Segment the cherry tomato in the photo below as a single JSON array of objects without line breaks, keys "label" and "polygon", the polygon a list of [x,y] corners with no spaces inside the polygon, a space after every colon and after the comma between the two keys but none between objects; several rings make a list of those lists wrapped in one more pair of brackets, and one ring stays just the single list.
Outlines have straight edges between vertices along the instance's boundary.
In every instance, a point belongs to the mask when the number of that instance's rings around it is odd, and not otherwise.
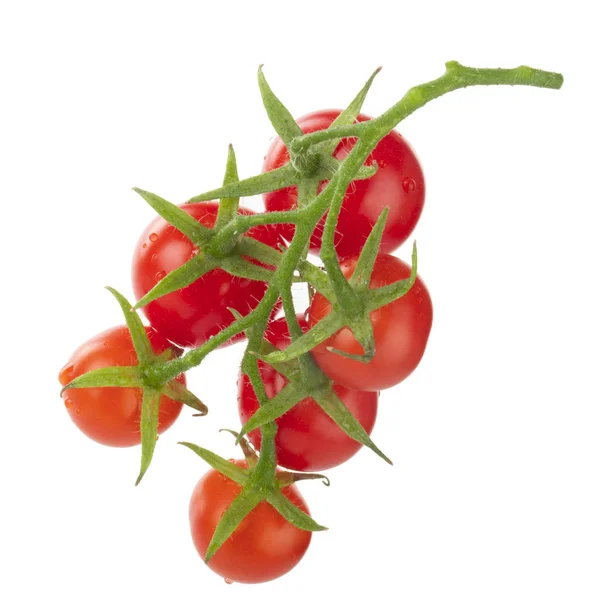
[{"label": "cherry tomato", "polygon": [[[221,269],[214,269],[190,285],[151,302],[142,309],[151,325],[173,343],[183,347],[194,347],[200,345],[233,322],[234,318],[229,308],[235,309],[245,316],[258,305],[267,288],[267,283],[232,276]],[[138,241],[133,257],[132,274],[134,294],[138,300],[151,290],[160,279],[181,266],[198,253],[197,247],[185,236],[159,216],[150,223]],[[218,202],[183,204],[182,209],[206,227],[213,227],[217,217]],[[282,240],[273,226],[261,226],[251,230],[248,235],[270,246],[277,247]],[[241,214],[254,214],[248,209],[240,208]],[[242,339],[242,334],[231,341]]]},{"label": "cherry tomato", "polygon": [[[389,304],[372,312],[370,316],[373,325],[375,344],[375,357],[367,364],[341,356],[325,349],[329,346],[351,354],[364,354],[363,350],[348,328],[343,328],[311,351],[314,358],[324,372],[337,383],[357,390],[381,390],[395,385],[405,379],[418,365],[423,355],[431,329],[433,308],[429,293],[423,281],[418,277],[408,293]],[[393,256],[379,253],[376,260],[370,284],[371,289],[381,287],[410,276],[410,266]],[[321,295],[316,293],[308,310],[308,320],[311,328],[331,311],[331,304]],[[348,280],[354,271],[358,257],[353,257],[341,262],[341,269]]]},{"label": "cherry tomato", "polygon": [[[140,422],[143,391],[135,388],[98,387],[94,388],[68,389],[63,394],[64,403],[71,418],[77,427],[90,438],[104,445],[119,447],[133,446],[140,443]],[[105,331],[86,342],[75,351],[59,375],[59,380],[63,387],[77,377],[92,370],[113,366],[136,366],[138,362],[129,330],[123,325]],[[163,395],[160,399],[158,433],[162,433],[168,429],[178,417],[182,408],[182,404]],[[152,347],[157,355],[170,348],[178,355],[181,349],[175,349],[166,339],[151,328],[146,327]],[[185,385],[185,378],[183,374],[176,379]]]},{"label": "cherry tomato", "polygon": [[[207,564],[215,572],[231,582],[250,583],[261,583],[280,577],[296,566],[306,552],[311,539],[311,533],[297,528],[284,519],[269,503],[262,501],[242,522],[234,532],[224,543]],[[195,547],[203,559],[217,525],[223,514],[242,490],[238,484],[212,468],[197,484],[192,494],[189,511],[191,532]],[[309,514],[308,507],[294,484],[282,489],[284,495],[305,513]],[[235,460],[235,464],[246,467],[245,461]]]},{"label": "cherry tomato", "polygon": [[[359,253],[382,210],[388,205],[390,209],[380,247],[381,252],[390,253],[400,246],[409,236],[417,224],[424,205],[425,185],[422,169],[418,160],[408,142],[397,131],[392,131],[381,140],[365,163],[369,165],[376,161],[378,165],[378,172],[369,179],[352,182],[346,193],[339,218],[335,236],[336,249],[341,259]],[[267,211],[291,210],[297,206],[297,187],[291,187],[264,194],[264,201]],[[304,134],[328,128],[341,111],[337,110],[322,110],[299,118],[298,123]],[[289,161],[289,154],[280,138],[276,138],[269,149],[264,162],[263,171],[269,171],[282,166]],[[349,154],[356,141],[347,138],[342,140],[333,154],[335,158],[342,159]],[[319,253],[324,223],[324,218],[317,227],[310,240],[310,248],[313,253]],[[283,236],[290,240],[294,230],[293,225],[283,225],[280,230]],[[371,118],[361,114],[357,117],[356,122],[366,121]]]},{"label": "cherry tomato", "polygon": [[[354,455],[362,446],[342,431],[311,397],[307,397],[275,421],[278,426],[276,438],[277,461],[280,466],[297,471],[320,471],[340,465]],[[334,389],[339,398],[348,408],[366,431],[370,434],[375,424],[379,393],[353,390],[335,384]],[[258,410],[259,404],[249,379],[244,375],[238,379],[238,411],[243,425]],[[288,382],[286,378],[269,365],[261,362],[260,369],[267,396],[272,399]],[[265,336],[267,340],[282,351],[291,341],[287,324],[285,318],[280,318],[270,324]],[[249,438],[256,447],[260,449],[261,439],[261,430],[257,429],[249,433]],[[301,317],[297,319],[304,331],[308,331],[308,323]]]}]

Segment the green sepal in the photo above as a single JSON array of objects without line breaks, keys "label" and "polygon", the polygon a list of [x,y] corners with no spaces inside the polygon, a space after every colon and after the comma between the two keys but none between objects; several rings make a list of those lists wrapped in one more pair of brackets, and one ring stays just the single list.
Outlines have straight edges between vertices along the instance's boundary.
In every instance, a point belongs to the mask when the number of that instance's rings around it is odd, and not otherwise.
[{"label": "green sepal", "polygon": [[391,284],[382,287],[369,290],[365,297],[367,308],[370,312],[387,304],[403,296],[410,291],[416,280],[418,264],[416,241],[413,245],[413,249],[411,257],[411,274],[408,279],[400,280]]},{"label": "green sepal", "polygon": [[[330,127],[335,127],[352,124],[360,112],[367,95],[374,80],[377,75],[381,70],[381,67],[378,67],[369,78],[363,87],[347,108],[343,111],[338,116],[332,123]],[[323,149],[328,154],[332,154],[339,143],[339,140],[330,140],[330,141],[323,143]]]},{"label": "green sepal", "polygon": [[[390,207],[385,207],[379,216],[364,245],[350,280],[350,284],[357,292],[364,288],[368,289],[375,262],[379,251],[381,241]],[[351,330],[356,339],[363,349],[363,355],[344,352],[334,347],[327,347],[327,351],[367,364],[373,359],[376,352],[373,328],[369,313],[363,310],[363,314],[352,320],[349,324]]]},{"label": "green sepal", "polygon": [[300,274],[313,288],[330,301],[330,303],[335,302],[334,292],[328,277],[325,271],[307,261],[305,261],[298,265],[298,270]]},{"label": "green sepal", "polygon": [[[220,202],[216,221],[215,225],[215,229],[219,229],[221,225],[229,221],[238,213],[239,201],[239,196],[233,196],[229,197],[222,197]],[[233,147],[230,143],[228,150],[228,154],[225,173],[222,186],[226,186],[231,183],[235,183],[239,181],[236,158]]]},{"label": "green sepal", "polygon": [[261,361],[271,364],[288,361],[303,355],[317,346],[339,330],[344,325],[342,317],[338,312],[332,311],[306,333],[296,340],[291,343],[285,350],[273,352],[265,356],[258,356]]},{"label": "green sepal", "polygon": [[333,353],[362,363],[367,364],[372,360],[376,353],[373,327],[369,312],[363,311],[349,326],[356,340],[361,346],[363,350],[363,354],[358,354],[348,353],[331,346],[327,346],[326,350]]},{"label": "green sepal", "polygon": [[238,466],[207,449],[198,446],[192,443],[184,442],[179,442],[179,444],[190,449],[206,462],[209,466],[216,470],[240,485],[243,486],[248,482],[248,471]]},{"label": "green sepal", "polygon": [[231,256],[221,259],[219,267],[234,276],[256,281],[269,281],[273,278],[274,271],[250,262],[239,256]]},{"label": "green sepal", "polygon": [[224,197],[247,197],[277,190],[297,184],[299,178],[296,170],[289,163],[281,167],[234,183],[232,183],[190,198],[187,202],[192,203],[202,202],[217,199]]},{"label": "green sepal", "polygon": [[62,388],[61,394],[68,389],[73,389],[103,387],[136,388],[140,388],[144,386],[144,380],[140,370],[137,366],[111,366],[90,371],[79,376]]},{"label": "green sepal", "polygon": [[232,307],[227,307],[227,308],[233,316],[236,321],[240,321],[244,318],[238,310]]},{"label": "green sepal", "polygon": [[[321,157],[319,169],[314,177],[320,180],[330,179],[340,167],[343,161],[330,157]],[[369,179],[377,173],[378,169],[378,165],[375,161],[372,165],[364,165],[359,168],[356,174],[353,178],[353,180],[362,180]]]},{"label": "green sepal", "polygon": [[142,452],[140,472],[135,483],[136,486],[140,483],[150,464],[153,456],[158,434],[158,421],[160,401],[161,394],[160,390],[149,388],[144,388],[141,412],[140,430],[141,434],[141,448]]},{"label": "green sepal", "polygon": [[248,514],[262,501],[260,493],[254,489],[245,487],[238,494],[221,517],[208,546],[204,559],[207,564],[213,556],[237,528]]},{"label": "green sepal", "polygon": [[[316,175],[309,179],[303,178],[298,182],[297,189],[297,205],[299,209],[305,208],[315,200],[320,183],[319,172]],[[326,179],[332,176],[330,172],[327,169],[323,174]],[[302,258],[302,260],[306,259],[307,249]]]},{"label": "green sepal", "polygon": [[297,137],[303,135],[302,131],[287,108],[283,104],[275,95],[267,82],[262,70],[262,64],[258,70],[258,82],[264,106],[270,121],[279,136],[288,149],[292,140]]},{"label": "green sepal", "polygon": [[288,471],[281,471],[276,474],[277,483],[280,489],[296,483],[299,481],[312,480],[320,480],[326,487],[330,487],[331,483],[330,479],[324,475],[316,473],[312,473]]},{"label": "green sepal", "polygon": [[126,323],[129,330],[137,357],[140,364],[149,364],[155,360],[156,356],[153,350],[144,326],[139,315],[132,309],[132,306],[126,298],[113,288],[107,286],[106,288],[117,300],[122,310]]},{"label": "green sepal", "polygon": [[173,292],[184,288],[193,283],[207,273],[215,268],[214,263],[203,255],[194,256],[180,267],[169,273],[162,279],[144,296],[135,304],[134,309],[136,310],[145,306],[154,300]]},{"label": "green sepal", "polygon": [[370,281],[373,269],[379,250],[387,219],[389,212],[389,207],[386,206],[381,213],[366,240],[357,262],[353,273],[350,279],[351,284],[353,284],[358,288],[368,288]]},{"label": "green sepal", "polygon": [[247,236],[242,236],[238,242],[237,247],[241,255],[245,255],[245,253],[252,253],[255,259],[264,264],[272,266],[277,266],[280,262],[283,255],[280,251],[260,241]]},{"label": "green sepal", "polygon": [[199,411],[193,416],[203,416],[208,413],[208,409],[205,404],[201,402],[198,398],[183,385],[175,380],[171,380],[162,390],[163,394],[171,399],[178,401],[190,407],[194,410]]},{"label": "green sepal", "polygon": [[267,492],[266,501],[285,519],[297,528],[303,530],[312,532],[323,531],[329,529],[319,524],[292,502],[278,490],[271,490]]},{"label": "green sepal", "polygon": [[174,204],[150,192],[145,191],[138,188],[133,188],[159,215],[194,243],[198,244],[207,240],[212,236],[212,230],[202,225],[193,217]]},{"label": "green sepal", "polygon": [[347,407],[339,398],[333,389],[327,391],[315,393],[314,398],[317,403],[332,420],[350,437],[361,444],[369,448],[384,460],[391,465],[392,461],[376,446],[362,426]]},{"label": "green sepal", "polygon": [[362,180],[369,179],[375,175],[379,171],[379,166],[377,162],[374,162],[370,165],[364,165],[359,168],[356,174],[352,180]]},{"label": "green sepal", "polygon": [[307,397],[302,388],[300,383],[290,382],[282,388],[282,390],[271,399],[261,404],[257,410],[248,420],[244,425],[241,430],[236,441],[239,441],[243,436],[260,427],[280,417],[305,398]]},{"label": "green sepal", "polygon": [[249,442],[245,437],[240,437],[238,432],[226,428],[218,430],[221,432],[227,432],[233,435],[243,452],[245,458],[250,468],[254,468],[258,460],[258,456],[253,448]]},{"label": "green sepal", "polygon": [[375,352],[374,344],[361,343],[359,340],[359,342],[363,348],[364,352],[365,353],[361,354],[349,353],[338,349],[332,346],[326,347],[326,350],[333,353],[348,359],[356,361],[364,364],[368,364],[373,359]]},{"label": "green sepal", "polygon": [[[293,359],[287,362],[278,363],[275,365],[271,365],[276,371],[284,376],[288,379],[292,379],[300,375],[300,365],[297,359]],[[278,351],[276,347],[265,339],[261,340],[260,353],[263,354],[267,354]]]}]

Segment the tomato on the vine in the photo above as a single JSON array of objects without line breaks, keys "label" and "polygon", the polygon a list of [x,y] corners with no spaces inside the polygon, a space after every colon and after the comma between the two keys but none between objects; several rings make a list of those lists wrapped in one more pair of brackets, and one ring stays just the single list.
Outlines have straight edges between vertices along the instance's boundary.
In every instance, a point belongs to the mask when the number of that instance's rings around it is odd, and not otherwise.
[{"label": "tomato on the vine", "polygon": [[[409,237],[416,225],[423,209],[425,194],[424,176],[418,159],[408,142],[397,131],[393,130],[378,143],[365,164],[370,165],[377,161],[378,170],[371,178],[352,182],[345,195],[335,234],[335,244],[338,255],[342,258],[358,254],[383,209],[388,205],[389,213],[381,242],[380,251],[391,253]],[[289,210],[297,207],[297,187],[289,187],[264,194],[265,207],[269,211]],[[341,111],[337,110],[322,110],[301,117],[297,123],[305,134],[328,128]],[[263,166],[265,172],[280,167],[289,162],[289,154],[281,139],[277,137],[267,152]],[[340,142],[332,155],[341,160],[348,155],[354,146],[355,140],[346,138]],[[324,223],[324,218],[317,226],[310,240],[311,251],[317,254],[320,249]],[[290,240],[294,230],[293,225],[283,225],[280,230],[283,236]],[[371,119],[363,114],[357,116],[356,122],[363,122]]]},{"label": "tomato on the vine", "polygon": [[[94,388],[70,388],[64,391],[63,399],[69,415],[75,424],[82,432],[95,441],[108,446],[122,447],[133,446],[141,443],[140,424],[143,391],[135,388],[96,387]],[[64,386],[83,374],[96,369],[115,366],[136,366],[138,362],[129,330],[125,325],[109,329],[88,340],[75,351],[68,362],[59,373],[59,381]],[[162,395],[160,400],[158,426],[158,434],[162,433],[170,427],[180,414],[182,407],[181,403]],[[170,349],[176,355],[182,351],[173,347],[164,337],[150,327],[145,328],[155,354],[160,354]],[[185,385],[185,377],[182,373],[176,380]]]},{"label": "tomato on the vine", "polygon": [[[347,353],[363,355],[363,350],[349,329],[344,327],[312,350],[312,355],[323,371],[337,383],[357,390],[380,390],[394,386],[410,375],[418,365],[423,355],[431,329],[433,310],[431,298],[423,281],[418,276],[413,286],[404,296],[370,313],[370,318],[373,326],[375,345],[375,355],[369,363],[362,363],[327,350],[329,346]],[[411,271],[410,266],[392,255],[378,253],[370,282],[370,288],[378,288],[409,277]],[[331,304],[318,292],[313,298],[308,310],[308,320],[311,328],[331,312]],[[349,279],[354,272],[358,257],[351,257],[340,264],[345,277]]]},{"label": "tomato on the vine", "polygon": [[[298,564],[308,548],[312,533],[296,528],[283,517],[269,504],[263,500],[249,514],[217,551],[207,564],[215,572],[231,582],[258,583],[269,581],[285,574]],[[241,486],[218,471],[211,469],[198,482],[192,494],[189,511],[192,539],[198,552],[203,559],[216,528],[223,514],[241,491]],[[294,484],[282,488],[283,495],[308,515],[308,507]],[[247,468],[247,462],[235,459],[234,464]]]},{"label": "tomato on the vine", "polygon": [[[338,466],[353,456],[362,446],[341,430],[338,426],[310,396],[302,400],[287,412],[276,420],[278,427],[275,441],[277,462],[280,466],[297,471],[320,471]],[[366,431],[371,434],[377,416],[378,392],[352,390],[335,384],[334,391]],[[259,404],[250,381],[245,374],[238,378],[238,410],[243,425],[258,410]],[[268,398],[272,398],[284,388],[289,381],[270,365],[260,362],[260,371]],[[285,318],[280,318],[270,323],[264,338],[281,351],[292,342]],[[256,447],[260,449],[261,439],[260,428],[249,433],[249,438]],[[308,331],[308,324],[303,317],[298,317],[298,321],[303,331]]]},{"label": "tomato on the vine", "polygon": [[[154,300],[144,307],[143,311],[153,327],[173,343],[185,347],[197,347],[235,321],[230,309],[234,309],[245,316],[258,305],[267,288],[267,283],[233,276],[221,269],[214,269],[186,287]],[[185,235],[158,216],[148,226],[141,236],[134,251],[132,273],[134,294],[138,300],[148,293],[160,280],[198,254],[199,250]],[[204,226],[212,228],[216,221],[218,210],[217,201],[192,204],[185,204],[180,207]],[[249,231],[249,236],[275,248],[283,241],[273,226],[260,226]],[[254,213],[250,209],[240,208],[239,212],[246,215]],[[230,341],[237,341],[244,336],[237,336]]]}]

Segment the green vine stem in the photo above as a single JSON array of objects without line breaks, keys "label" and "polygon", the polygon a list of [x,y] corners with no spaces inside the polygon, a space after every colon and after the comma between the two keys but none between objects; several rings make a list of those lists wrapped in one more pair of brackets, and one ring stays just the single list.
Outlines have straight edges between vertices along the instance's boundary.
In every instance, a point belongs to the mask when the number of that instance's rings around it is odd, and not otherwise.
[{"label": "green vine stem", "polygon": [[564,81],[562,74],[522,66],[510,69],[496,68],[473,68],[464,66],[456,61],[448,61],[446,65],[446,73],[437,79],[411,88],[399,102],[377,118],[354,125],[318,131],[295,139],[292,144],[292,151],[296,153],[304,151],[311,146],[328,140],[349,137],[380,139],[405,118],[429,102],[449,92],[467,87],[492,85],[529,86],[557,90],[561,88]]}]

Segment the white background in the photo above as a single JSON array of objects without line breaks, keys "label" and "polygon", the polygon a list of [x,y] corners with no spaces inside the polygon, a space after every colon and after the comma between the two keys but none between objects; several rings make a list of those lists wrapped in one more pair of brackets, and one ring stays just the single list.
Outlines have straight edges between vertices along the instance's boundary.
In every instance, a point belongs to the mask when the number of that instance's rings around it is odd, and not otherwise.
[{"label": "white background", "polygon": [[[598,234],[598,119],[597,32],[586,2],[380,2],[256,2],[4,2],[0,11],[0,161],[2,288],[2,404],[0,524],[0,597],[8,599],[235,598],[319,597],[431,599],[596,599],[600,597],[600,442]],[[376,66],[384,65],[364,109],[375,116],[398,100],[409,86],[439,76],[449,59],[480,67],[529,65],[565,73],[565,86],[560,92],[526,88],[475,88],[454,93],[430,104],[399,127],[420,155],[428,185],[425,213],[416,231],[421,272],[435,301],[434,325],[426,355],[418,371],[401,386],[383,394],[374,439],[396,462],[392,469],[366,450],[331,474],[332,488],[309,482],[301,486],[315,517],[331,529],[315,536],[304,562],[288,576],[265,586],[227,585],[203,565],[191,544],[187,520],[188,495],[206,466],[176,441],[194,441],[230,457],[238,453],[220,427],[237,427],[235,384],[241,345],[214,354],[191,376],[192,388],[210,405],[210,416],[198,421],[186,413],[159,442],[156,458],[141,487],[133,488],[140,451],[107,449],[88,440],[71,424],[59,398],[58,371],[79,343],[121,320],[118,307],[102,286],[110,284],[131,297],[129,273],[132,247],[153,213],[130,189],[138,185],[178,203],[221,182],[228,142],[235,143],[241,176],[257,174],[273,133],[262,108],[254,77],[261,62],[271,84],[296,117],[319,108],[345,106]]]}]

